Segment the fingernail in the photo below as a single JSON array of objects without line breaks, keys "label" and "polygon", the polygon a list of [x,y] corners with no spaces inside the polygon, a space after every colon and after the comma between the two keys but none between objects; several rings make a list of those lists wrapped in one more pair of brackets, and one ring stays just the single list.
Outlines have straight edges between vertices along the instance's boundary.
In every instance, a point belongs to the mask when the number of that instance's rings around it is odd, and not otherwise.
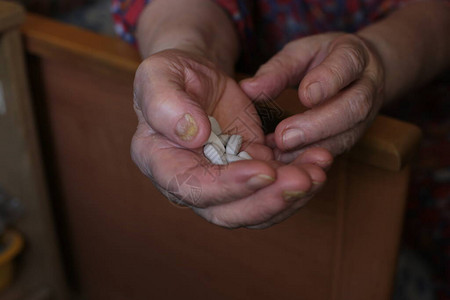
[{"label": "fingernail", "polygon": [[302,198],[306,195],[306,193],[302,191],[283,191],[283,193],[282,195],[284,200],[288,202],[292,202],[298,200]]},{"label": "fingernail", "polygon": [[251,189],[259,189],[269,185],[275,181],[276,180],[272,177],[268,175],[262,174],[251,177],[247,182],[247,186]]},{"label": "fingernail", "polygon": [[282,140],[284,147],[289,149],[300,145],[303,144],[304,140],[304,135],[303,131],[297,128],[292,128],[284,131],[283,135]]},{"label": "fingernail", "polygon": [[308,86],[307,91],[308,98],[311,104],[316,104],[320,103],[323,99],[324,96],[323,91],[323,90],[320,83],[319,82],[316,82],[312,83]]},{"label": "fingernail", "polygon": [[193,139],[196,135],[198,131],[198,127],[193,117],[189,114],[185,114],[177,123],[176,128],[176,133],[178,137],[184,141],[189,141]]}]

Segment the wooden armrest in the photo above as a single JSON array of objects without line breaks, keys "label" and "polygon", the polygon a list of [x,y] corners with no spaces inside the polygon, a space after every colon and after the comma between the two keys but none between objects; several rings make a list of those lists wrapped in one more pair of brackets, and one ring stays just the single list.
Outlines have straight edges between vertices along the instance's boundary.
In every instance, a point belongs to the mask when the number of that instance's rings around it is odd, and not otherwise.
[{"label": "wooden armrest", "polygon": [[[107,72],[127,77],[133,76],[140,62],[139,54],[133,47],[117,38],[112,38],[55,21],[33,14],[28,14],[26,21],[21,28],[25,38],[26,48],[29,53],[45,58],[69,60],[74,63],[81,64]],[[359,161],[376,166],[383,169],[397,171],[410,162],[420,141],[421,135],[420,129],[414,125],[383,116],[378,116],[364,136],[350,152],[350,157]],[[281,108],[291,113],[296,113],[302,110],[298,104],[296,90],[287,90],[276,100]]]},{"label": "wooden armrest", "polygon": [[25,13],[22,7],[17,5],[17,4],[5,2],[1,2],[0,17],[0,32],[2,32],[6,30],[17,26],[22,23],[25,16]]},{"label": "wooden armrest", "polygon": [[99,68],[112,72],[120,72],[127,76],[134,76],[136,70],[140,62],[140,57],[137,51],[133,47],[119,39],[101,35],[96,33],[63,23],[35,14],[29,13],[21,28],[23,34],[25,39],[25,45],[28,52],[41,57],[70,61],[76,63],[80,63],[90,67]]},{"label": "wooden armrest", "polygon": [[422,134],[420,128],[410,123],[405,122],[381,115],[376,118],[371,126],[365,134],[350,152],[351,158],[373,165],[386,170],[397,171],[401,169],[406,165],[410,163],[415,154],[421,140]]}]

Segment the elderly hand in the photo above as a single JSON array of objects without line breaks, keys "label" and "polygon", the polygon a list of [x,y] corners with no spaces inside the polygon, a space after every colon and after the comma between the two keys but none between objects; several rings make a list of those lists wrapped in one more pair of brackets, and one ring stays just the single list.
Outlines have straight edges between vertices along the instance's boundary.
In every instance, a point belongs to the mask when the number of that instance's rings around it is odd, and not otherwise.
[{"label": "elderly hand", "polygon": [[[132,157],[143,173],[152,179],[161,192],[174,202],[191,207],[195,212],[214,224],[230,228],[245,226],[256,228],[264,228],[285,219],[306,202],[319,189],[327,177],[322,169],[331,163],[331,155],[323,149],[313,149],[305,152],[289,165],[274,161],[271,149],[264,145],[264,138],[259,119],[251,102],[235,81],[216,68],[214,64],[202,58],[184,51],[171,49],[159,52],[146,59],[137,70],[135,81],[135,109],[139,122],[137,130],[133,138],[131,150]],[[244,148],[255,159],[235,162],[225,166],[211,165],[202,154],[202,147],[207,140],[211,131],[208,115],[215,116],[223,129],[238,132],[246,142]],[[178,180],[185,180],[189,177],[200,190],[193,194],[187,185],[182,185]],[[318,161],[327,162],[323,165],[314,165]]]},{"label": "elderly hand", "polygon": [[295,115],[282,121],[277,127],[273,135],[268,136],[267,142],[274,150],[276,158],[284,162],[289,162],[295,159],[305,149],[312,146],[319,146],[328,149],[333,155],[337,155],[352,147],[376,115],[383,102],[384,70],[376,52],[361,38],[355,34],[333,33],[327,33],[308,37],[296,40],[288,44],[277,54],[259,69],[254,77],[241,82],[241,86],[250,99],[254,99],[262,93],[274,99],[285,89],[290,86],[298,85],[298,96],[301,103],[310,109],[301,114]]}]

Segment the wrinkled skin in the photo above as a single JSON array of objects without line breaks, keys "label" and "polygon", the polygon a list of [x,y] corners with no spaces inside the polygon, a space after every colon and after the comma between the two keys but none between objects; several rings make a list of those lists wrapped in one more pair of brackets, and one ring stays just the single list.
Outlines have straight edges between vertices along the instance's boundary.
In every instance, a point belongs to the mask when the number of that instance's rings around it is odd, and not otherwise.
[{"label": "wrinkled skin", "polygon": [[[180,50],[165,50],[151,56],[143,62],[136,73],[135,84],[135,109],[139,122],[131,147],[132,158],[144,174],[151,178],[160,191],[173,201],[190,207],[198,214],[214,224],[229,228],[245,227],[256,228],[265,228],[285,219],[305,204],[320,188],[326,180],[324,169],[332,163],[332,157],[328,151],[320,148],[314,148],[304,152],[288,164],[273,160],[273,151],[266,145],[259,118],[250,100],[235,81],[220,71],[211,63],[204,59]],[[210,126],[207,115],[215,116],[224,131],[237,132],[243,136],[244,142],[243,148],[255,159],[232,163],[226,166],[217,166],[210,164],[202,154],[202,146],[208,139],[210,132]],[[184,185],[175,193],[171,192],[173,179],[182,174],[195,177],[202,193],[194,197],[189,195],[189,190]]]},{"label": "wrinkled skin", "polygon": [[267,137],[267,144],[273,148],[276,158],[284,162],[289,162],[296,159],[300,153],[312,146],[318,146],[326,148],[335,156],[349,150],[356,142],[373,120],[383,103],[384,69],[378,56],[365,41],[356,35],[340,33],[329,33],[311,36],[294,41],[288,44],[276,55],[260,68],[254,77],[241,82],[241,86],[248,96],[253,99],[261,93],[268,95],[274,99],[285,89],[290,86],[298,85],[298,94],[301,105],[310,108],[307,112],[290,117],[284,120],[278,125],[274,134]]}]

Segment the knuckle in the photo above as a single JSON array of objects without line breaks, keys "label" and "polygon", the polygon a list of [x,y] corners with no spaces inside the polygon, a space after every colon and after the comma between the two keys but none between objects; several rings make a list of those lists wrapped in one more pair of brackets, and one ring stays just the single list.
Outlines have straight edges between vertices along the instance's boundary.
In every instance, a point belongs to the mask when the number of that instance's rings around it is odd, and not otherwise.
[{"label": "knuckle", "polygon": [[272,71],[286,68],[287,66],[284,60],[281,56],[282,55],[275,55],[271,60],[265,63],[261,66],[261,70],[265,71],[266,72],[270,72]]},{"label": "knuckle", "polygon": [[133,85],[134,95],[135,100],[137,97],[135,96],[138,96],[141,91],[141,89],[140,89],[142,85],[145,81],[146,73],[147,73],[145,65],[144,67],[145,62],[144,60],[138,67],[135,73],[134,81]]},{"label": "knuckle", "polygon": [[342,48],[342,55],[343,61],[345,61],[346,66],[348,66],[351,72],[354,74],[362,72],[365,68],[366,65],[366,61],[363,49],[359,47],[355,47],[350,45]]},{"label": "knuckle", "polygon": [[159,52],[149,56],[140,64],[145,68],[149,68],[150,69],[166,62],[169,60],[173,60],[175,57],[175,55],[169,51],[168,50],[164,50],[164,51]]},{"label": "knuckle", "polygon": [[136,144],[132,144],[131,151],[130,150],[131,158],[132,160],[143,174],[147,177],[153,180],[153,173],[150,165],[142,155],[140,150],[134,145]]},{"label": "knuckle", "polygon": [[358,139],[358,136],[356,132],[353,132],[356,130],[350,130],[346,132],[332,138],[321,145],[322,146],[328,149],[333,156],[335,156],[339,155],[348,151],[354,146]]},{"label": "knuckle", "polygon": [[304,122],[298,127],[302,129],[298,131],[298,137],[300,141],[303,141],[303,145],[308,144],[317,141],[318,137],[326,136],[329,131],[328,129],[329,127],[327,123],[326,118],[317,118],[313,115],[313,111],[308,111],[304,113],[310,118],[311,122]]},{"label": "knuckle", "polygon": [[366,126],[361,125],[354,128],[344,135],[342,147],[344,149],[341,151],[349,151],[358,141],[363,134],[365,130]]},{"label": "knuckle", "polygon": [[144,60],[139,66],[136,71],[133,84],[133,92],[134,104],[138,104],[145,99],[144,95],[148,94],[151,87],[151,80],[155,72],[153,66],[153,58],[151,57]]},{"label": "knuckle", "polygon": [[154,139],[154,135],[149,132],[148,126],[143,124],[139,124],[132,138],[130,148],[130,153],[132,161],[137,165],[143,174],[150,178],[153,178],[153,174],[158,173],[158,164],[155,164],[152,158],[152,153],[153,155],[155,150],[154,146],[155,144],[152,140]]},{"label": "knuckle", "polygon": [[381,68],[377,68],[374,70],[369,70],[365,73],[368,82],[373,88],[374,93],[378,96],[384,97],[385,87],[384,76],[383,71],[379,69]]},{"label": "knuckle", "polygon": [[[274,215],[274,211],[273,213],[272,208],[264,205],[262,205],[256,208],[256,213],[257,219],[256,217],[257,221],[252,223],[264,223],[270,220]],[[253,224],[256,225],[258,224]]]},{"label": "knuckle", "polygon": [[295,77],[297,68],[296,59],[293,55],[289,54],[288,51],[282,51],[273,57],[267,62],[262,65],[257,73],[265,74],[276,73],[279,78],[278,80],[282,82],[288,83],[295,79],[296,82],[298,78],[290,78]]},{"label": "knuckle", "polygon": [[325,66],[326,71],[329,75],[327,77],[331,78],[336,82],[336,86],[339,87],[343,86],[345,83],[345,79],[343,73],[343,69],[339,65],[333,64],[329,64]]},{"label": "knuckle", "polygon": [[148,175],[145,168],[142,166],[138,152],[132,147],[130,152],[131,158],[134,163],[144,175],[148,177]]},{"label": "knuckle", "polygon": [[365,68],[367,64],[368,58],[368,54],[364,42],[357,36],[353,34],[346,34],[337,38],[331,45],[331,51],[336,51],[349,70],[354,73],[358,73],[362,72]]},{"label": "knuckle", "polygon": [[373,99],[373,94],[371,88],[364,86],[358,86],[360,87],[355,87],[354,91],[354,95],[353,99],[349,103],[349,108],[350,118],[356,123],[363,121],[367,118],[372,108]]},{"label": "knuckle", "polygon": [[141,152],[142,146],[140,137],[139,137],[137,132],[136,132],[133,137],[131,142],[130,151],[131,156],[132,160],[135,164],[139,166],[142,164],[141,161],[141,156],[142,158]]},{"label": "knuckle", "polygon": [[342,136],[340,139],[339,146],[337,150],[341,153],[348,151],[354,146],[358,139],[358,137],[356,133],[352,131],[350,131]]},{"label": "knuckle", "polygon": [[145,80],[145,78],[148,78],[149,74],[153,69],[153,68],[159,64],[158,61],[160,61],[160,57],[159,59],[158,56],[154,55],[147,58],[141,62],[136,71],[135,82],[136,84],[136,80]]}]

